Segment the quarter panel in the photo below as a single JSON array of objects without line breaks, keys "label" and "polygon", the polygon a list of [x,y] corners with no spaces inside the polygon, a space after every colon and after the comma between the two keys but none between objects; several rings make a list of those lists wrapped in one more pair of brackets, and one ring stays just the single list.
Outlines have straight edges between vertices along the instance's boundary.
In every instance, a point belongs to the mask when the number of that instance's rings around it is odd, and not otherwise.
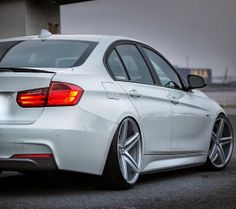
[{"label": "quarter panel", "polygon": [[[54,76],[53,81],[61,81],[71,83],[78,85],[84,89],[83,95],[77,106],[70,107],[66,113],[66,108],[64,114],[58,112],[63,110],[63,107],[57,108],[45,108],[43,116],[46,116],[53,119],[57,114],[64,115],[56,122],[59,129],[63,129],[64,124],[71,130],[67,132],[66,130],[60,132],[61,138],[59,141],[61,143],[66,134],[68,134],[67,141],[66,147],[61,144],[54,149],[61,150],[59,151],[55,151],[61,153],[57,156],[61,156],[63,152],[60,148],[61,145],[65,151],[66,149],[67,155],[70,151],[71,156],[77,156],[77,164],[71,162],[74,162],[69,155],[58,161],[61,169],[72,170],[84,172],[102,174],[112,139],[119,124],[125,117],[132,117],[139,123],[139,118],[133,106],[124,90],[112,80],[109,76],[99,75],[99,73],[96,75],[86,74],[85,69],[80,69],[82,73],[67,74],[59,73]],[[105,89],[103,83],[109,83],[117,88]],[[116,95],[116,98],[110,98],[107,93],[110,95]],[[72,124],[67,122],[72,119]],[[80,137],[75,141],[76,136]],[[77,109],[80,109],[79,114]],[[80,147],[78,152],[78,147]]]}]

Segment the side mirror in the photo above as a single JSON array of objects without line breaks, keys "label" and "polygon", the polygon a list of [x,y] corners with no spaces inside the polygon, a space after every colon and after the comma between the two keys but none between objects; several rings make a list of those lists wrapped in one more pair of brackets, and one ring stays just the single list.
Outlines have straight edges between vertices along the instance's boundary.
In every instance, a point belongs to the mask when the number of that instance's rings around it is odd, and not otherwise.
[{"label": "side mirror", "polygon": [[188,75],[188,81],[189,89],[191,89],[202,88],[206,86],[206,82],[205,82],[204,78],[200,77],[202,76],[192,75]]}]

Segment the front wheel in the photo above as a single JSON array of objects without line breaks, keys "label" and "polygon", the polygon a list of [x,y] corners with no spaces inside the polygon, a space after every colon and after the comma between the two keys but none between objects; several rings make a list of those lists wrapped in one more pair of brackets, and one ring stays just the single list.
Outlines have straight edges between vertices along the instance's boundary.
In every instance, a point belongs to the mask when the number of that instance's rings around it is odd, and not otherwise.
[{"label": "front wheel", "polygon": [[107,162],[105,168],[103,178],[107,185],[113,188],[120,189],[127,189],[133,186],[136,182],[139,176],[140,167],[141,163],[141,136],[139,128],[136,122],[132,118],[128,117],[123,120],[119,126],[116,132],[111,145],[109,153]]},{"label": "front wheel", "polygon": [[220,115],[219,115],[215,122],[214,127],[212,133],[210,146],[208,155],[208,159],[206,164],[208,168],[215,170],[220,170],[226,167],[230,160],[233,152],[234,142],[233,128],[228,118],[222,114]]}]

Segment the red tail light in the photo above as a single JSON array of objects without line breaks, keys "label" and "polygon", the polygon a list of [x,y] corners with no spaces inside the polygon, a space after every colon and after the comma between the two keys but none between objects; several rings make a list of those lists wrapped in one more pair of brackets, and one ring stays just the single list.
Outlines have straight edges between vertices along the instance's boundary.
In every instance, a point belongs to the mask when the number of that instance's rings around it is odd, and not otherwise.
[{"label": "red tail light", "polygon": [[47,106],[68,106],[77,104],[83,93],[83,89],[78,86],[71,84],[59,82],[52,82],[50,87],[48,99],[47,104]]},{"label": "red tail light", "polygon": [[19,92],[17,96],[17,100],[18,104],[22,107],[43,107],[45,104],[46,99],[47,95],[48,88],[43,88],[41,89],[37,89],[21,92]]},{"label": "red tail light", "polygon": [[51,82],[50,88],[35,89],[22,92],[19,92],[17,96],[17,100],[18,104],[22,107],[37,107],[56,106],[71,106],[76,105],[79,101],[83,93],[83,89],[80,87],[76,85],[67,83],[59,82]]}]

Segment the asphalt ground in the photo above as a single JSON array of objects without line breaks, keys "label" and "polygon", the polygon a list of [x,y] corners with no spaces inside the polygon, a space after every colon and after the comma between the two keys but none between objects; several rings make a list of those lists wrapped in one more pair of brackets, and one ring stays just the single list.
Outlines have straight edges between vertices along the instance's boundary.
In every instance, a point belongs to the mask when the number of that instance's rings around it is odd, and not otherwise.
[{"label": "asphalt ground", "polygon": [[[97,177],[86,175],[70,173],[60,173],[49,175],[28,176],[15,173],[3,173],[0,179],[0,209],[22,209],[26,208],[37,209],[49,209],[58,208],[62,209],[73,208],[103,208],[108,209],[112,208],[135,209],[167,208],[176,209],[236,209],[236,156],[235,151],[232,159],[227,168],[223,171],[213,172],[207,171],[201,167],[166,172],[146,175],[141,176],[136,186],[130,190],[120,191],[105,190],[98,187]],[[230,117],[236,134],[236,115]]]}]

